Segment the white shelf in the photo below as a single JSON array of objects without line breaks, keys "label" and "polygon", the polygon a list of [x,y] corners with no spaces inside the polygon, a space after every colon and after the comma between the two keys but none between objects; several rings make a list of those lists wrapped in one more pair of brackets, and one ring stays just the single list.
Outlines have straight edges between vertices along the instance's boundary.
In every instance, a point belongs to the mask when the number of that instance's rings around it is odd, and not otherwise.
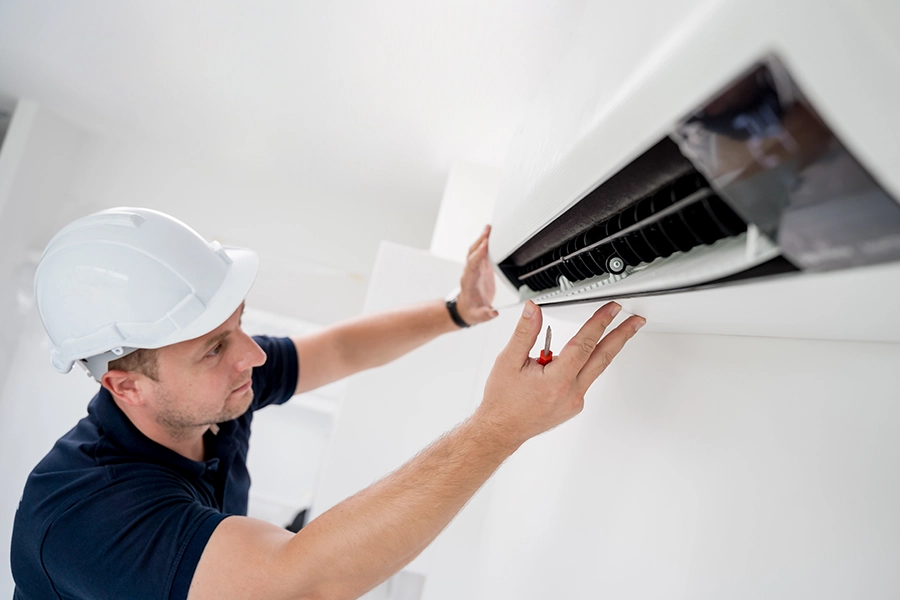
[{"label": "white shelf", "polygon": [[305,410],[332,416],[336,414],[339,409],[340,405],[339,401],[334,399],[308,393],[295,396],[283,406],[289,407],[295,410]]}]

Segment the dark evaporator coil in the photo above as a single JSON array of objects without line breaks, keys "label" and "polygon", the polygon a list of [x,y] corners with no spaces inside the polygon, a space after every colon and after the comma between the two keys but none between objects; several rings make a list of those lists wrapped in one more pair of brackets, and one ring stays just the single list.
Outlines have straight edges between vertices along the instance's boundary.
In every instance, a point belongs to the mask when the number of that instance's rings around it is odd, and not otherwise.
[{"label": "dark evaporator coil", "polygon": [[518,269],[518,281],[537,292],[557,287],[561,276],[573,283],[609,273],[620,273],[628,266],[636,266],[702,245],[711,244],[720,239],[735,236],[747,230],[746,223],[720,198],[715,194],[700,173],[693,172],[683,176],[588,230],[568,240]]}]

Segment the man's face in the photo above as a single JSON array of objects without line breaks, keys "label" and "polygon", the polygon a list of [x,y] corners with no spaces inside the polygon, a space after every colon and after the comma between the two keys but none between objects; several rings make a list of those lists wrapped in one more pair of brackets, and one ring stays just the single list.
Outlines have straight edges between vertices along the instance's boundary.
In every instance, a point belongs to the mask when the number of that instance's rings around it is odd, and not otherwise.
[{"label": "man's face", "polygon": [[251,380],[252,368],[266,363],[266,354],[241,328],[241,318],[244,308],[243,303],[220,327],[199,338],[161,348],[157,354],[159,380],[150,399],[158,422],[172,432],[185,431],[189,428],[223,422],[238,417],[248,409],[253,399]]}]

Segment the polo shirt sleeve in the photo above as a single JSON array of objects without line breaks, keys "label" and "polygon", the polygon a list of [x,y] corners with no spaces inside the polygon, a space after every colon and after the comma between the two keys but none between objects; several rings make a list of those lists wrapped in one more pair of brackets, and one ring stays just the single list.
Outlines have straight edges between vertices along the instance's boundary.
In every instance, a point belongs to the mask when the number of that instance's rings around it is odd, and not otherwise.
[{"label": "polo shirt sleeve", "polygon": [[64,598],[113,598],[186,600],[192,578],[205,546],[217,525],[228,516],[203,505],[194,498],[187,484],[170,473],[145,471],[135,475],[118,478],[110,485],[70,507],[57,516],[47,530],[41,552],[43,566],[60,596]]},{"label": "polo shirt sleeve", "polygon": [[271,404],[283,404],[294,395],[299,375],[299,369],[298,358],[295,345],[289,337],[278,338],[263,336],[252,337],[267,355],[266,361],[262,366],[254,368],[252,374],[254,397],[252,410],[257,410]]}]

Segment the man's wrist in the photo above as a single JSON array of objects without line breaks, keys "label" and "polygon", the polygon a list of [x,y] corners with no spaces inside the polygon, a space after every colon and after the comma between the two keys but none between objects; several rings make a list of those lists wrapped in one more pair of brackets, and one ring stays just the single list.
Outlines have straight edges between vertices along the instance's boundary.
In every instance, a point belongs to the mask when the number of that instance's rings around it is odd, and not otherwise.
[{"label": "man's wrist", "polygon": [[466,322],[460,314],[458,306],[458,297],[445,301],[445,303],[448,311],[453,322],[460,328],[466,328],[470,327],[470,324]]},{"label": "man's wrist", "polygon": [[515,452],[526,440],[507,430],[497,422],[486,415],[483,405],[479,407],[461,426],[467,429],[467,435],[481,446],[485,448],[490,448],[503,454],[507,457]]}]

